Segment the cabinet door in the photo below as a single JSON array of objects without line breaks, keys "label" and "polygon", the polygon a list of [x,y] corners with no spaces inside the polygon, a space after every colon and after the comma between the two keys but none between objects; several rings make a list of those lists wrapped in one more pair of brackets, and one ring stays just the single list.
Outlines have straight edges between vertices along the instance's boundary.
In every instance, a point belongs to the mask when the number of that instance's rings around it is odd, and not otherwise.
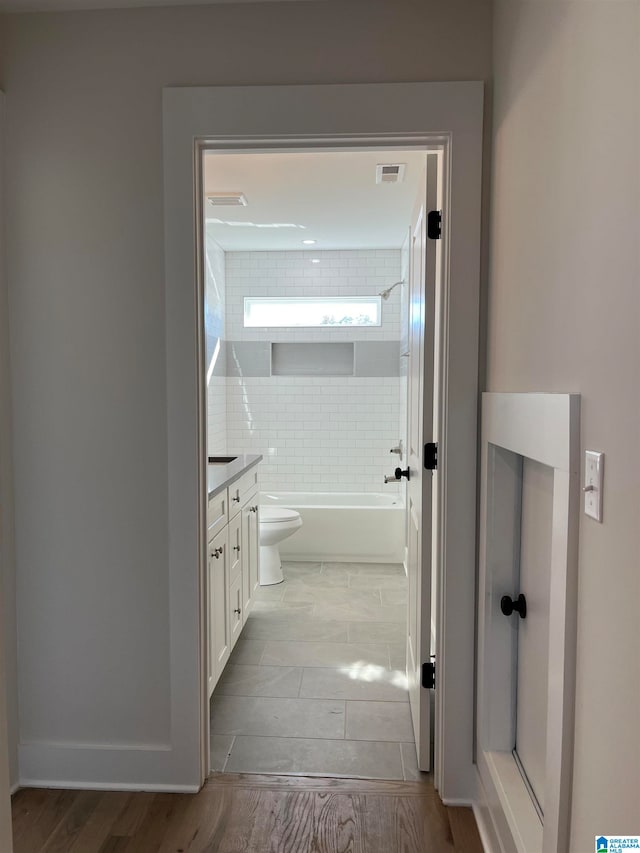
[{"label": "cabinet door", "polygon": [[258,495],[256,491],[245,504],[242,510],[242,565],[243,587],[243,617],[245,621],[248,616],[254,600],[254,592],[258,584],[259,546],[259,533],[258,518],[259,514]]},{"label": "cabinet door", "polygon": [[224,528],[228,520],[228,507],[227,490],[223,489],[222,491],[208,499],[207,508],[207,542],[210,542],[218,532]]},{"label": "cabinet door", "polygon": [[226,527],[208,545],[208,601],[209,671],[209,695],[210,695],[229,657],[231,648],[231,629],[228,604],[229,586],[229,560],[228,535]]},{"label": "cabinet door", "polygon": [[231,584],[229,591],[229,617],[231,636],[231,649],[233,648],[243,627],[242,579],[242,575],[240,572],[237,577]]},{"label": "cabinet door", "polygon": [[242,537],[242,515],[239,514],[231,520],[228,526],[229,556],[229,571],[230,583],[233,583],[237,577],[241,575],[241,564],[243,556]]}]

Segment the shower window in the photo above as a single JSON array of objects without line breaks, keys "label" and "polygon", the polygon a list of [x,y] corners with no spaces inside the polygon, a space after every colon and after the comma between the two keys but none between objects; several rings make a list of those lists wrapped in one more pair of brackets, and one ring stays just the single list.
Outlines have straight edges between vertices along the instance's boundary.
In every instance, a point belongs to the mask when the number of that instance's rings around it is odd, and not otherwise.
[{"label": "shower window", "polygon": [[381,296],[371,297],[334,297],[322,298],[308,297],[288,298],[244,297],[244,327],[361,327],[381,325]]}]

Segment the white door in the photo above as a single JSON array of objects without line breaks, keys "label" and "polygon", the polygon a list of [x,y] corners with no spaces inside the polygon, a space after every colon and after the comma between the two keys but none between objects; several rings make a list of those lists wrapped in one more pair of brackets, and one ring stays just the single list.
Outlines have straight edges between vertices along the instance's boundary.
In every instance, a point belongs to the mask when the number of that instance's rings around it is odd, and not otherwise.
[{"label": "white door", "polygon": [[522,619],[515,615],[508,617],[517,630],[516,695],[516,741],[514,750],[540,812],[544,813],[547,741],[547,722],[550,579],[554,472],[552,468],[530,459],[523,460],[519,586],[511,595],[524,594],[526,601],[526,618]]},{"label": "white door", "polygon": [[208,619],[209,641],[209,697],[229,657],[231,648],[231,627],[229,619],[229,561],[228,532],[225,527],[208,545]]},{"label": "white door", "polygon": [[437,242],[427,239],[427,218],[429,210],[437,210],[438,192],[438,154],[428,154],[426,169],[412,215],[409,282],[409,345],[407,461],[409,472],[407,489],[408,541],[408,575],[407,668],[410,704],[419,768],[426,771],[431,768],[430,732],[431,728],[430,690],[422,687],[422,664],[430,660],[431,646],[431,619],[432,493],[432,473],[424,468],[425,443],[433,441],[434,339],[435,334],[436,254]]}]

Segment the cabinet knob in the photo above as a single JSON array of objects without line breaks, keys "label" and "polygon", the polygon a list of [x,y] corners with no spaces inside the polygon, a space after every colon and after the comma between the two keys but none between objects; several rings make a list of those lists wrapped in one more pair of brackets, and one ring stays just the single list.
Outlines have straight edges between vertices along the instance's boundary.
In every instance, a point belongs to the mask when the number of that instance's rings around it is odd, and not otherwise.
[{"label": "cabinet knob", "polygon": [[233,545],[233,550],[239,553],[240,553],[241,548],[240,545],[235,545],[234,547]]},{"label": "cabinet knob", "polygon": [[219,548],[215,548],[211,553],[211,556],[216,558],[217,560],[222,555],[223,551],[223,547],[217,547]]},{"label": "cabinet knob", "polygon": [[514,612],[518,613],[521,619],[525,619],[527,614],[526,599],[523,594],[520,594],[516,600],[507,595],[502,596],[500,603],[500,607],[501,611],[504,615],[509,616]]},{"label": "cabinet knob", "polygon": [[258,510],[258,505],[249,507],[249,510],[254,513],[256,513]]},{"label": "cabinet knob", "polygon": [[235,608],[233,612],[239,615],[241,614],[241,609],[239,608]]},{"label": "cabinet knob", "polygon": [[232,496],[232,501],[235,502],[240,502],[240,497],[238,496],[234,496],[233,498]]}]

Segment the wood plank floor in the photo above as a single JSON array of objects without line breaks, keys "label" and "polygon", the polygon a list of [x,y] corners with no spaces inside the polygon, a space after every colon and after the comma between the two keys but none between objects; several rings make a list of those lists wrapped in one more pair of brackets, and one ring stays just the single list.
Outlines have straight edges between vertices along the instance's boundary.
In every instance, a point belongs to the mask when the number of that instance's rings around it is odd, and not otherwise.
[{"label": "wood plank floor", "polygon": [[430,782],[386,782],[240,774],[216,774],[197,795],[22,789],[13,798],[14,853],[173,853],[198,853],[212,850],[221,853],[408,853],[482,853],[482,846],[471,809],[444,807]]}]

